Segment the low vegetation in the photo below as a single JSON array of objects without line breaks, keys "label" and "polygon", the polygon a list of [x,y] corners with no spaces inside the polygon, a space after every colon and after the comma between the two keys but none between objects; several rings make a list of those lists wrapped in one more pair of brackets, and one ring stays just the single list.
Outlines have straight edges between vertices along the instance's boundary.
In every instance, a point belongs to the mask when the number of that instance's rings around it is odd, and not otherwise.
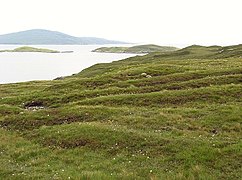
[{"label": "low vegetation", "polygon": [[34,52],[49,53],[60,53],[60,51],[53,50],[40,48],[37,48],[25,46],[24,47],[20,47],[12,50],[1,50],[0,52]]},{"label": "low vegetation", "polygon": [[103,47],[93,50],[93,52],[113,53],[128,53],[141,54],[155,52],[166,52],[175,51],[179,49],[175,47],[165,46],[161,46],[150,44],[146,45],[141,45],[130,47]]},{"label": "low vegetation", "polygon": [[0,85],[0,179],[230,179],[242,179],[242,173],[241,165],[242,155],[242,45],[228,47],[212,46],[213,47],[192,46],[173,52],[157,52],[110,63],[97,64],[84,70],[78,74],[58,80],[48,81],[38,81],[22,83]]}]

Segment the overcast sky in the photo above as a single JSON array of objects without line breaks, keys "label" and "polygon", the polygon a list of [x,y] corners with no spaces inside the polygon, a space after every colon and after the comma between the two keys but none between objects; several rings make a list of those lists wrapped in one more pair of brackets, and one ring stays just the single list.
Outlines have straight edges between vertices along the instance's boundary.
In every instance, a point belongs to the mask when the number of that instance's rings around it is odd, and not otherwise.
[{"label": "overcast sky", "polygon": [[156,43],[162,45],[189,45],[193,44],[208,45],[212,45],[216,44],[221,45],[239,44],[242,43],[242,0],[118,0],[24,0],[1,0],[0,9],[0,34],[38,28],[59,31],[75,36],[92,36],[124,41],[142,43]]}]

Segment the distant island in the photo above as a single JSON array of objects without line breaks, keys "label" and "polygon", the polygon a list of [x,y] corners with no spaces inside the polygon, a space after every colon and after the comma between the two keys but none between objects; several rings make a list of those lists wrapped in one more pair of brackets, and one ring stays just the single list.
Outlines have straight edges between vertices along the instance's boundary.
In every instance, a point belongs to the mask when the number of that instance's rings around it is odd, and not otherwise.
[{"label": "distant island", "polygon": [[115,44],[127,44],[127,43],[119,41],[109,40],[101,38],[91,37],[80,37],[70,36],[70,35],[55,31],[51,31],[42,29],[32,29],[34,30],[30,30],[13,33],[8,34],[0,35],[0,44],[10,44],[31,45],[94,45]]},{"label": "distant island", "polygon": [[33,52],[48,53],[71,53],[74,51],[60,51],[47,49],[41,48],[37,48],[25,46],[23,47],[16,48],[12,50],[0,50],[0,52]]},{"label": "distant island", "polygon": [[104,47],[98,48],[92,51],[93,52],[110,53],[129,53],[142,54],[154,52],[169,52],[178,50],[178,48],[169,46],[161,46],[150,44],[146,44],[148,45],[141,45],[130,47]]}]

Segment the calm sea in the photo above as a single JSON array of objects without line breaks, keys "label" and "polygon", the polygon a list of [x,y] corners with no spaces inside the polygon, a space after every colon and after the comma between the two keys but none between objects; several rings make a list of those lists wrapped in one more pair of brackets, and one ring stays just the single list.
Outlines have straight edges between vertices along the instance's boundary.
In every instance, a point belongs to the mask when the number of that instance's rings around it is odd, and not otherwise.
[{"label": "calm sea", "polygon": [[[124,54],[102,53],[97,53],[91,52],[92,50],[103,46],[93,45],[34,45],[36,46],[31,45],[31,47],[44,48],[55,50],[64,51],[75,51],[72,53],[27,53],[0,53],[0,84],[20,82],[36,80],[50,80],[62,76],[66,76],[71,75],[80,71],[97,63],[105,63],[123,59],[130,57],[135,56],[135,54]],[[13,49],[22,46],[8,45],[0,45],[0,50]],[[110,46],[120,46],[118,45],[107,45]]]}]

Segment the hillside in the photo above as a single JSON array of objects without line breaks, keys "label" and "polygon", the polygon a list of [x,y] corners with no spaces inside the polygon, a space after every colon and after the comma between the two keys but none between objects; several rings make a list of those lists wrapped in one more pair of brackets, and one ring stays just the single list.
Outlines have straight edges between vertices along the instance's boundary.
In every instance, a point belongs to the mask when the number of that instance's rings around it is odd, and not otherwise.
[{"label": "hillside", "polygon": [[174,52],[158,52],[114,62],[98,64],[84,70],[78,74],[60,80],[46,81],[38,81],[14,84],[0,85],[0,179],[128,179],[227,179],[231,180],[241,179],[242,139],[241,121],[242,117],[242,45],[226,47],[215,46],[207,47],[194,45]]},{"label": "hillside", "polygon": [[8,34],[0,35],[0,44],[13,44],[34,45],[38,45],[42,44],[45,45],[82,45],[103,44],[123,44],[124,42],[109,40],[93,37],[76,37],[72,36],[59,32],[40,29],[32,29],[34,30],[30,30],[13,33]]},{"label": "hillside", "polygon": [[40,48],[37,48],[25,46],[23,47],[16,48],[12,50],[0,50],[0,52],[34,52],[49,53],[60,53],[60,51],[53,50]]},{"label": "hillside", "polygon": [[155,52],[166,52],[175,51],[179,49],[175,47],[165,46],[161,46],[150,44],[146,44],[148,45],[141,45],[129,47],[103,47],[93,50],[93,52],[111,53],[130,53],[141,54]]}]

